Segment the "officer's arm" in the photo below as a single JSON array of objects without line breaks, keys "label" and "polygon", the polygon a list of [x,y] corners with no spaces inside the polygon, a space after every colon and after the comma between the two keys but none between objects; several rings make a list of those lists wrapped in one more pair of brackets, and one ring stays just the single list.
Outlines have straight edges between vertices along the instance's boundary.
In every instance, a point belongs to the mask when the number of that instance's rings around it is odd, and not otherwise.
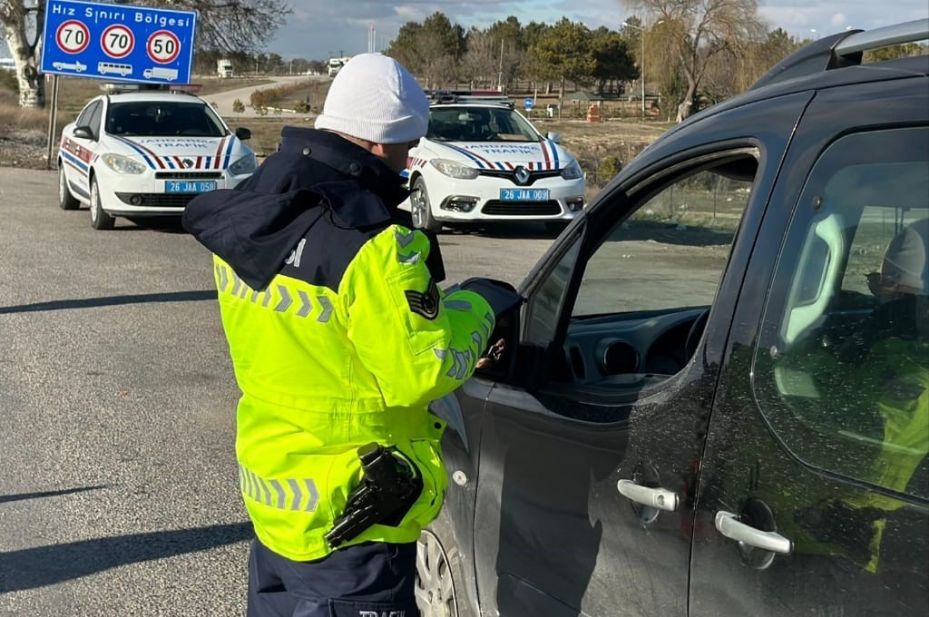
[{"label": "officer's arm", "polygon": [[437,286],[426,265],[430,247],[424,233],[393,225],[365,244],[348,267],[339,289],[348,334],[364,366],[374,374],[389,406],[413,406],[434,400],[454,390],[472,375],[477,361],[486,348],[495,323],[490,306],[481,296],[473,292],[462,290],[445,295]]}]

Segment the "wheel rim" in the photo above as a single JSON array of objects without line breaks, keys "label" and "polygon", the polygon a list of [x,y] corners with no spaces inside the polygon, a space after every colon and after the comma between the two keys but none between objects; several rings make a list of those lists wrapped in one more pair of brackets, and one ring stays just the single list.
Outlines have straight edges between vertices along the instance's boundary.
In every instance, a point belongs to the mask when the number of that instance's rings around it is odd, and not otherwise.
[{"label": "wheel rim", "polygon": [[425,219],[426,200],[424,194],[424,188],[421,184],[417,183],[411,195],[411,212],[413,220],[415,226],[419,227],[423,226]]},{"label": "wheel rim", "polygon": [[416,599],[423,617],[458,617],[457,607],[453,581],[446,554],[438,540],[432,533],[424,531],[417,545],[417,566]]}]

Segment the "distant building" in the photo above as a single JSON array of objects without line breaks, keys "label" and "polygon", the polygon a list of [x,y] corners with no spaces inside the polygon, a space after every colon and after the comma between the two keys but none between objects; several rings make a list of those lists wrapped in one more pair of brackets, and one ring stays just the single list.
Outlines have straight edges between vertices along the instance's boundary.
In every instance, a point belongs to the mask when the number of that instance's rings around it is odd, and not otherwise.
[{"label": "distant building", "polygon": [[15,61],[11,58],[0,58],[0,70],[6,70],[11,71],[15,70]]}]

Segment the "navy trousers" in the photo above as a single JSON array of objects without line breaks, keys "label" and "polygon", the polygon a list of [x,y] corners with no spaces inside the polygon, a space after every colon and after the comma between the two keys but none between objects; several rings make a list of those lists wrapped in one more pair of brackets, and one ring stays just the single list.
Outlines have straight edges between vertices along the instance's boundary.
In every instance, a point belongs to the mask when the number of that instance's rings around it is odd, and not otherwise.
[{"label": "navy trousers", "polygon": [[415,580],[416,544],[368,543],[339,550],[320,560],[309,562],[295,562],[274,553],[254,539],[250,547],[247,617],[420,617],[414,598]]}]

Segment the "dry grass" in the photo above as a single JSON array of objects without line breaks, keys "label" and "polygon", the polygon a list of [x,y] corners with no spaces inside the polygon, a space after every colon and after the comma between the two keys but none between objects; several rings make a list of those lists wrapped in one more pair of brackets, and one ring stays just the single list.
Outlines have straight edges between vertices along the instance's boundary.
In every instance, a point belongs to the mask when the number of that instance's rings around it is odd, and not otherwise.
[{"label": "dry grass", "polygon": [[24,109],[19,107],[18,98],[14,93],[7,91],[0,91],[0,139],[9,139],[14,132],[31,131],[47,131],[48,117],[48,110],[38,109]]}]

